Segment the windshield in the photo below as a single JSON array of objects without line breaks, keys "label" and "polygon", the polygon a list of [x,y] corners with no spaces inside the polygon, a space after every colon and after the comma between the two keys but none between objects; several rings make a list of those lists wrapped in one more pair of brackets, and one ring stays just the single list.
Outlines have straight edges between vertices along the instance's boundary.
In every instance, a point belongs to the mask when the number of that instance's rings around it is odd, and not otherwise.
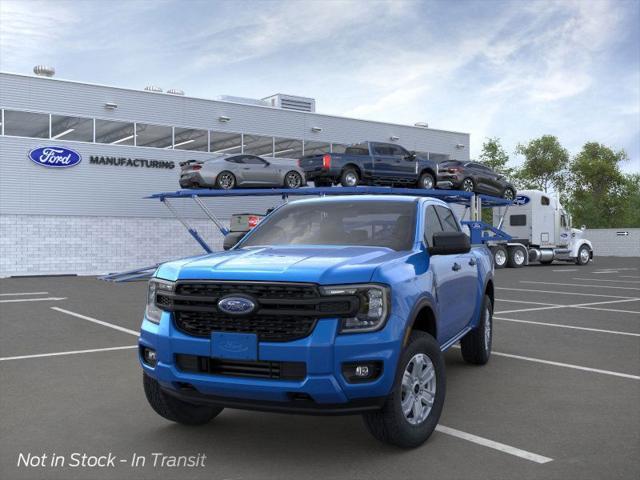
[{"label": "windshield", "polygon": [[338,201],[323,201],[285,205],[266,218],[244,241],[240,242],[239,247],[278,245],[328,245],[373,246],[387,247],[398,251],[411,249],[413,245],[416,207],[418,202],[396,201],[363,201],[342,200]]}]

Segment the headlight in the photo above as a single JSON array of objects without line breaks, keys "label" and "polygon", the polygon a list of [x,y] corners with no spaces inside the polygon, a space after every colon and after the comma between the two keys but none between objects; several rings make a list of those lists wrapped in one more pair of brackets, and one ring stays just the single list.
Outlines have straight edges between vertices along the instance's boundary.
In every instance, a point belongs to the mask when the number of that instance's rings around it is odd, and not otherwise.
[{"label": "headlight", "polygon": [[388,316],[390,297],[390,291],[389,287],[375,284],[367,284],[365,285],[342,285],[321,287],[321,293],[328,296],[335,295],[353,295],[359,297],[360,302],[360,306],[356,316],[342,319],[340,333],[370,332],[382,328]]},{"label": "headlight", "polygon": [[159,323],[163,310],[158,305],[156,298],[158,293],[166,292],[168,293],[173,292],[175,285],[173,282],[152,278],[149,282],[148,289],[146,310],[145,311],[145,315],[148,320],[154,323]]}]

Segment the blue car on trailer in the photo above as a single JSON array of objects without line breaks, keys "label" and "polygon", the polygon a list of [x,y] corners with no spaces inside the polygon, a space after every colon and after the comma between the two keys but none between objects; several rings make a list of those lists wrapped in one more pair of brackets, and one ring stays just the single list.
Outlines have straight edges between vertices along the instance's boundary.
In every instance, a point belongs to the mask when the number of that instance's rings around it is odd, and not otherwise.
[{"label": "blue car on trailer", "polygon": [[[408,189],[360,188],[300,189],[294,193],[324,196],[291,201],[277,208],[247,234],[228,234],[225,243],[229,250],[160,264],[149,283],[147,305],[139,340],[144,389],[149,403],[158,414],[172,421],[190,425],[208,423],[225,408],[234,408],[309,414],[362,414],[367,428],[379,440],[407,448],[420,446],[436,428],[445,400],[445,367],[442,353],[459,341],[463,358],[471,364],[486,364],[491,352],[494,291],[492,255],[482,243],[473,246],[447,201],[468,201],[472,194]],[[161,200],[197,195],[192,191],[158,195]],[[233,191],[206,194],[210,196],[241,195]]]}]

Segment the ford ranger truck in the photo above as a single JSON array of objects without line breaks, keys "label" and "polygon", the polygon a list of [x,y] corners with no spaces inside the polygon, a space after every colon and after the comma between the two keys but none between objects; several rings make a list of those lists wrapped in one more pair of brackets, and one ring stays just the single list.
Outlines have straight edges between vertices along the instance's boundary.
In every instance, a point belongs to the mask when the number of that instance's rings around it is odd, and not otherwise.
[{"label": "ford ranger truck", "polygon": [[[438,169],[437,162],[424,158],[406,150],[402,146],[394,144],[374,142],[365,142],[348,146],[343,154],[329,153],[306,156],[299,160],[299,166],[304,170],[307,181],[314,181],[315,187],[325,187],[337,184],[347,187],[352,187],[363,184],[372,185],[389,185],[413,187],[428,189],[436,188]],[[450,187],[451,182],[444,182],[442,186]]]},{"label": "ford ranger truck", "polygon": [[206,424],[226,408],[309,414],[362,414],[367,428],[379,440],[406,448],[420,446],[436,428],[445,400],[445,368],[443,352],[460,341],[463,359],[472,364],[486,364],[491,353],[494,292],[492,258],[486,246],[470,247],[469,240],[447,203],[428,197],[364,195],[302,199],[278,207],[248,233],[234,232],[226,236],[227,251],[165,263],[159,266],[149,283],[146,309],[138,343],[144,390],[151,407],[165,419],[188,425]]}]

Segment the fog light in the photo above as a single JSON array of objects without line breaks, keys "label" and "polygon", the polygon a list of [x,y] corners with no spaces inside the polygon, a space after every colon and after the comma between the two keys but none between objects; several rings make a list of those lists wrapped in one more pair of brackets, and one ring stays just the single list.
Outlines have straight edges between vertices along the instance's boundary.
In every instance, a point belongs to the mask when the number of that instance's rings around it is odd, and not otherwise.
[{"label": "fog light", "polygon": [[144,347],[142,349],[142,354],[143,362],[148,365],[154,368],[157,363],[157,354],[155,350]]},{"label": "fog light", "polygon": [[369,361],[365,362],[344,363],[342,366],[342,372],[345,379],[348,383],[359,383],[372,381],[380,377],[382,370],[382,362],[376,361]]}]

